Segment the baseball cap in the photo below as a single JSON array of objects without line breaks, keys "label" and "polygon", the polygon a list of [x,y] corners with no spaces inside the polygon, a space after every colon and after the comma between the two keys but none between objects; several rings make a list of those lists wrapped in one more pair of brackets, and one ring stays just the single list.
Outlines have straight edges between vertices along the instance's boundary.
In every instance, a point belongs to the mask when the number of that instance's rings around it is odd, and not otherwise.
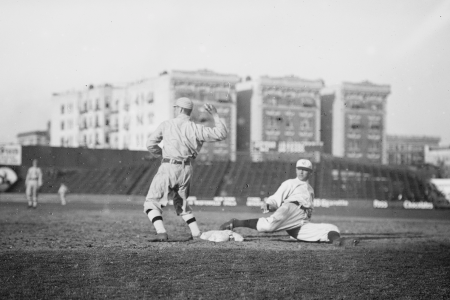
[{"label": "baseball cap", "polygon": [[312,164],[309,160],[305,159],[302,159],[298,160],[296,164],[296,168],[306,169],[307,170],[312,171]]},{"label": "baseball cap", "polygon": [[193,105],[194,107],[192,100],[186,97],[182,97],[178,99],[177,98],[175,105],[173,106],[183,107],[181,108],[189,109],[193,109]]}]

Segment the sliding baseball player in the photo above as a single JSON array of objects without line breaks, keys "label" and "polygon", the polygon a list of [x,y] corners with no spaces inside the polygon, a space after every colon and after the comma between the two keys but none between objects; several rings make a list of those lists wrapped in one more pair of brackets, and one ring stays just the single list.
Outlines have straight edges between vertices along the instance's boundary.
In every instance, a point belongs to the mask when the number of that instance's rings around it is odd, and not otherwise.
[{"label": "sliding baseball player", "polygon": [[296,178],[290,179],[283,182],[274,195],[270,196],[262,205],[263,213],[274,212],[270,217],[244,220],[233,219],[221,225],[220,230],[232,230],[238,227],[245,227],[254,229],[260,232],[276,232],[285,230],[292,237],[300,241],[319,242],[334,244],[339,246],[351,244],[356,245],[359,241],[342,239],[338,227],[332,224],[322,223],[311,223],[310,221],[314,207],[314,189],[307,183],[313,172],[311,161],[304,159],[299,159],[296,164]]}]

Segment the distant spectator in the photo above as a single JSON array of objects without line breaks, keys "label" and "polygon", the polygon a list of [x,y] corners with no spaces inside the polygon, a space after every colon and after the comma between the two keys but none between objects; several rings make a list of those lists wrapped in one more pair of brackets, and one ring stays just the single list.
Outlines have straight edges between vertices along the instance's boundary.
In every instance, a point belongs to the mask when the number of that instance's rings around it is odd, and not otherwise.
[{"label": "distant spectator", "polygon": [[42,173],[41,169],[37,166],[39,162],[35,159],[34,161],[33,159],[33,166],[29,168],[27,174],[25,183],[26,187],[26,195],[28,202],[28,208],[37,208],[38,195],[38,191],[41,186],[42,186],[43,182]]},{"label": "distant spectator", "polygon": [[60,195],[61,205],[66,205],[66,201],[65,196],[68,191],[69,191],[67,186],[63,183],[61,183],[61,185],[58,191],[59,195]]}]

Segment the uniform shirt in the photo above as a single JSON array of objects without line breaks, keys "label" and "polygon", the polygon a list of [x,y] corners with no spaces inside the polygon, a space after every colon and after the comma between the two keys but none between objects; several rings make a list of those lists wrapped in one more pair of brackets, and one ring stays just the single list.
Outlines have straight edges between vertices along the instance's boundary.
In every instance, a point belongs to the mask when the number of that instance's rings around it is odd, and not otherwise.
[{"label": "uniform shirt", "polygon": [[32,167],[29,168],[27,174],[26,181],[33,180],[37,180],[39,185],[42,185],[42,172],[40,168],[32,166]]},{"label": "uniform shirt", "polygon": [[314,191],[312,187],[306,182],[299,180],[296,176],[296,178],[287,180],[283,182],[276,192],[276,193],[269,197],[266,202],[268,205],[276,209],[278,209],[285,202],[293,202],[297,201],[300,205],[298,206],[307,211],[308,218],[310,218],[314,205],[313,201],[314,199]]},{"label": "uniform shirt", "polygon": [[68,190],[68,189],[66,185],[62,184],[59,189],[58,192],[58,193],[63,194],[65,194]]},{"label": "uniform shirt", "polygon": [[[215,127],[206,127],[200,124],[196,124],[190,120],[190,117],[184,114],[180,114],[175,118],[161,123],[158,127],[149,137],[147,141],[147,150],[155,157],[161,157],[161,155],[165,158],[180,160],[185,160],[196,157],[201,149],[204,142],[222,141],[228,136],[228,129],[222,120],[217,115],[214,119],[215,123]],[[158,145],[164,138],[164,144],[162,148]]]}]

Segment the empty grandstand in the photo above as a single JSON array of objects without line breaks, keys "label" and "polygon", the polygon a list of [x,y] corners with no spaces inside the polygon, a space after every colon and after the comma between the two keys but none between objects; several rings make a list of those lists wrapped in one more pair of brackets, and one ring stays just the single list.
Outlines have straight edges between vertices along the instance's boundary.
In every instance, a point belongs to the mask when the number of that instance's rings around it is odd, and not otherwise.
[{"label": "empty grandstand", "polygon": [[[37,152],[44,175],[44,184],[41,189],[41,193],[56,193],[61,183],[67,184],[72,193],[83,194],[95,194],[146,195],[152,179],[161,163],[159,159],[149,159],[146,151],[137,152],[110,150],[68,149],[30,146],[23,148],[24,165],[14,167],[19,179],[7,192],[24,193],[24,179],[30,162]],[[320,162],[314,163],[315,173],[310,183],[314,187],[317,198],[328,199],[350,199],[432,201],[428,180],[415,171],[404,167],[359,162],[355,160],[322,155]],[[274,193],[282,181],[295,177],[294,162],[284,161],[276,161],[254,162],[245,157],[238,157],[237,161],[194,161],[194,176],[190,194],[198,199],[212,199],[217,196],[244,199],[248,197],[266,197]]]}]

